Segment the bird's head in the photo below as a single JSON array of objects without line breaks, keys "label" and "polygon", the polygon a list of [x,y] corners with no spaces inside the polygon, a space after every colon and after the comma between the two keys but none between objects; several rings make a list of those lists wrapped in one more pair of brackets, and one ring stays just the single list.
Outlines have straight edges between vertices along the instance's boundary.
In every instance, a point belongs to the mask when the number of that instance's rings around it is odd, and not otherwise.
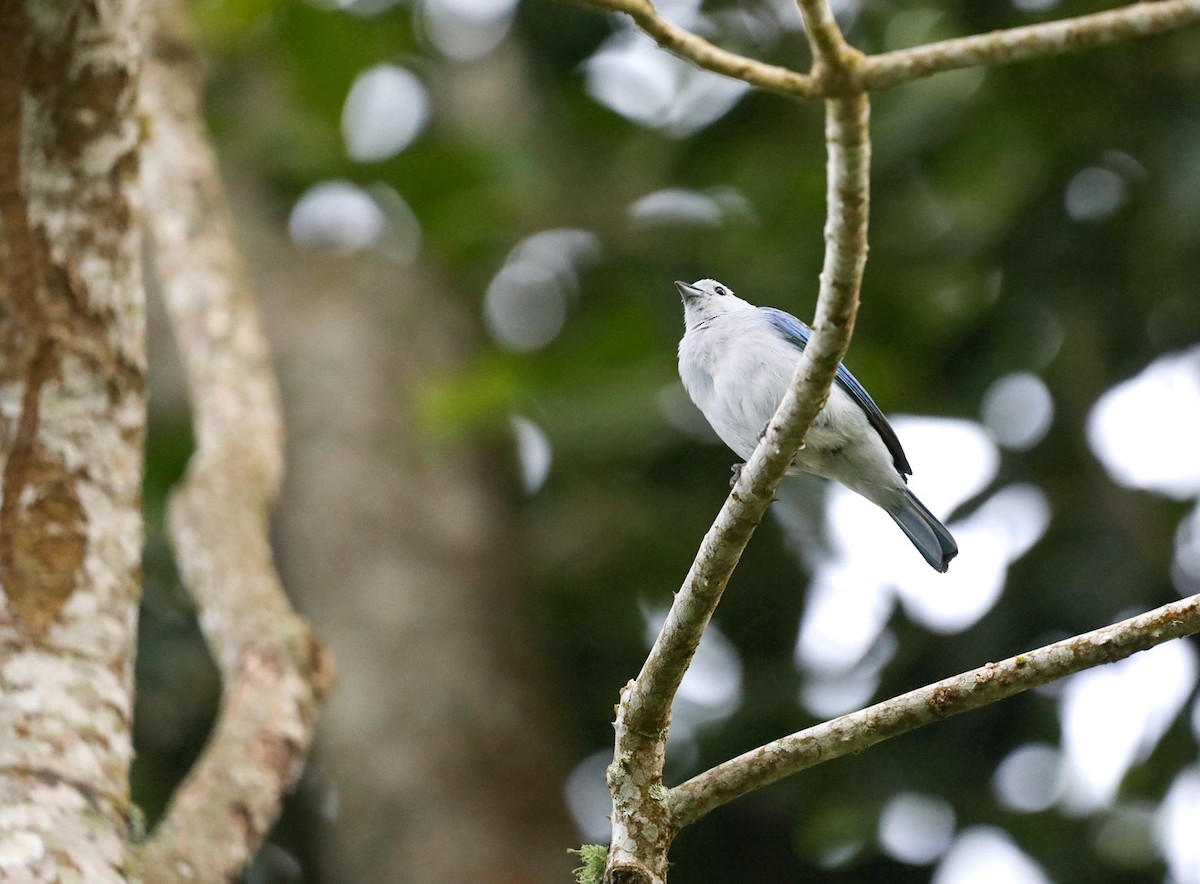
[{"label": "bird's head", "polygon": [[699,323],[725,313],[748,308],[753,309],[753,305],[738,297],[725,285],[714,279],[703,279],[691,284],[680,281],[674,282],[683,299],[685,326],[691,328]]}]

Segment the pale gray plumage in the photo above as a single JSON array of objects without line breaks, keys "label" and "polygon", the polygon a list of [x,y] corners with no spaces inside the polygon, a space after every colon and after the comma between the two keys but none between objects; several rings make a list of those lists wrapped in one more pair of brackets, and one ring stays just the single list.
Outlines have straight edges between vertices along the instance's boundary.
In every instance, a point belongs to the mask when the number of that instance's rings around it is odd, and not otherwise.
[{"label": "pale gray plumage", "polygon": [[[744,460],[749,458],[785,392],[811,331],[803,322],[778,309],[755,307],[715,280],[705,279],[692,284],[676,282],[684,303],[685,333],[679,344],[679,372],[687,392],[723,441]],[[797,454],[790,473],[807,472],[841,483],[881,507],[892,517],[931,566],[942,573],[959,550],[949,532],[908,489],[905,476],[913,472],[891,427],[865,390],[843,365],[827,401],[808,432],[804,448]]]}]

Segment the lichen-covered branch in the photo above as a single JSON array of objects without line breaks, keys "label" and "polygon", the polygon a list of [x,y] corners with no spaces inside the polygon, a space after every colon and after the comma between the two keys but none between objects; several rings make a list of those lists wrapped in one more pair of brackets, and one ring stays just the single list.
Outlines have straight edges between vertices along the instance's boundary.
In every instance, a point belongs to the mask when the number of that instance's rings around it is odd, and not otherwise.
[{"label": "lichen-covered branch", "polygon": [[972,670],[779,739],[714,767],[671,790],[667,802],[679,825],[689,824],[722,804],[811,766],[863,750],[875,744],[955,714],[969,711],[1095,666],[1119,660],[1169,640],[1200,633],[1200,594],[1097,630]]},{"label": "lichen-covered branch", "polygon": [[144,296],[140,248],[135,91],[138,61],[133,2],[6,0],[0,4],[0,809],[0,877],[14,881],[83,880],[107,884],[126,877],[135,639],[140,584],[142,447],[145,424]]},{"label": "lichen-covered branch", "polygon": [[705,538],[640,674],[623,689],[616,720],[616,748],[608,779],[614,801],[613,839],[606,873],[609,879],[656,883],[665,879],[667,849],[679,827],[666,802],[661,780],[663,759],[672,701],[726,584],[810,426],[825,401],[852,334],[866,255],[869,190],[868,101],[862,96],[827,101],[828,166],[826,248],[813,335],[799,363],[787,394]]},{"label": "lichen-covered branch", "polygon": [[1105,45],[1128,39],[1175,31],[1200,22],[1200,0],[1158,0],[1154,2],[1138,2],[1110,11],[939,42],[923,46],[866,57],[858,74],[859,89],[878,90],[944,71],[1053,56]]},{"label": "lichen-covered branch", "polygon": [[676,25],[659,14],[650,0],[584,0],[590,5],[610,11],[628,14],[646,34],[662,47],[702,68],[740,80],[768,91],[794,96],[815,97],[820,94],[818,84],[810,77],[787,68],[768,64],[719,48],[698,35]]},{"label": "lichen-covered branch", "polygon": [[147,226],[154,266],[186,372],[192,408],[196,450],[169,507],[169,531],[184,582],[195,599],[200,625],[222,674],[222,707],[206,748],[143,850],[146,882],[232,880],[251,857],[278,814],[281,798],[298,776],[311,741],[318,701],[331,680],[330,659],[306,623],[292,611],[275,571],[268,539],[268,513],[277,493],[282,471],[282,438],[279,400],[266,342],[235,244],[216,162],[201,121],[198,79],[182,5],[175,0],[152,0],[142,100],[150,124],[143,163]]}]

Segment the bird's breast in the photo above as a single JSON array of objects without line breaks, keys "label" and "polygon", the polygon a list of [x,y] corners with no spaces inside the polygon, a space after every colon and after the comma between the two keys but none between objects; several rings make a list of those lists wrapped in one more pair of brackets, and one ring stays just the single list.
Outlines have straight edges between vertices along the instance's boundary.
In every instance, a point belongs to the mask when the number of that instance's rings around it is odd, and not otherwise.
[{"label": "bird's breast", "polygon": [[747,458],[756,446],[758,437],[776,410],[793,372],[800,353],[771,336],[755,329],[732,331],[712,322],[706,329],[685,335],[680,347],[680,374],[687,392],[723,441],[741,457]]}]

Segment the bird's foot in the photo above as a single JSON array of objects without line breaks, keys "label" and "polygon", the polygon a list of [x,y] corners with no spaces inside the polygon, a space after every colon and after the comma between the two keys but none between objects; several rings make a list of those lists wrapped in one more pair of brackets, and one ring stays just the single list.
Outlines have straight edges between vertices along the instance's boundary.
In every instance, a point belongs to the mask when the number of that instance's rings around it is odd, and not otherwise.
[{"label": "bird's foot", "polygon": [[745,463],[734,463],[731,468],[730,488],[732,489],[736,484],[740,477],[744,464]]},{"label": "bird's foot", "polygon": [[[769,424],[763,426],[756,436],[756,446],[762,443],[768,430]],[[798,450],[803,452],[807,447],[807,442],[801,444]]]}]

